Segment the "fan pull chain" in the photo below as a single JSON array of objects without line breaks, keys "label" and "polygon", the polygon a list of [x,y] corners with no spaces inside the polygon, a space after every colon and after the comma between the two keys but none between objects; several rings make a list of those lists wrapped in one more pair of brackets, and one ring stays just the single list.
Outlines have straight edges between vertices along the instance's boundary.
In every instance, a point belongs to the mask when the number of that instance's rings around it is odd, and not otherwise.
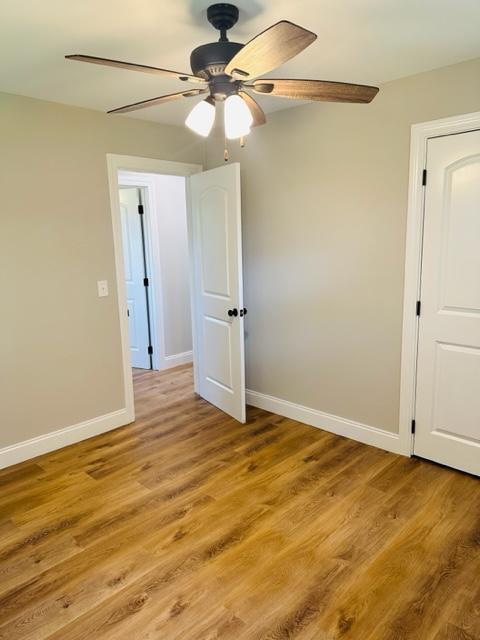
[{"label": "fan pull chain", "polygon": [[240,137],[240,147],[243,148],[245,147],[245,139],[242,135],[242,137]]},{"label": "fan pull chain", "polygon": [[224,161],[227,162],[229,161],[229,154],[227,146],[227,140],[225,135],[224,137]]}]

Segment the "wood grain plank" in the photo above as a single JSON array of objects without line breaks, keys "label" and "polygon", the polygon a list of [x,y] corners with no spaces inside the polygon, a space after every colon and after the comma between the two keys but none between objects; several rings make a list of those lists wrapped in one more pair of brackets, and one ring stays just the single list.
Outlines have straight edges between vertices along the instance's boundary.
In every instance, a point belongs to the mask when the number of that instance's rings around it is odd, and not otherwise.
[{"label": "wood grain plank", "polygon": [[8,640],[330,640],[478,640],[480,636],[480,488],[478,479],[424,461],[404,458],[250,407],[247,424],[241,425],[193,394],[191,366],[167,372],[134,371],[137,422],[0,472],[0,640]]}]

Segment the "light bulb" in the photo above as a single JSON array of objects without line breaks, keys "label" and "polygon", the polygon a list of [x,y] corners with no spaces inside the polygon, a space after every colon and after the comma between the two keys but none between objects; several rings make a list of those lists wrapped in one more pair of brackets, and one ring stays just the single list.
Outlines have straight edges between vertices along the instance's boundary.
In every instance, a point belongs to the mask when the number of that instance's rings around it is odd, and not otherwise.
[{"label": "light bulb", "polygon": [[195,105],[187,117],[185,123],[191,130],[200,135],[206,137],[208,136],[213,126],[215,118],[215,108],[210,97]]},{"label": "light bulb", "polygon": [[236,139],[246,135],[250,132],[250,128],[253,122],[253,118],[249,108],[245,102],[240,96],[233,94],[226,99],[224,107],[224,114],[225,134],[227,139]]}]

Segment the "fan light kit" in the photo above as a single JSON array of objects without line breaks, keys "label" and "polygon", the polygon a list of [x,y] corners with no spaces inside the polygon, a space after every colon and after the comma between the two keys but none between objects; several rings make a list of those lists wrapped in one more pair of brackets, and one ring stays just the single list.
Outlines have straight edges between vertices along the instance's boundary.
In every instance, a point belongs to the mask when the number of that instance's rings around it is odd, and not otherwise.
[{"label": "fan light kit", "polygon": [[215,103],[213,99],[208,98],[196,104],[189,114],[185,122],[186,126],[196,133],[202,136],[207,137],[210,133],[214,123],[215,117]]},{"label": "fan light kit", "polygon": [[160,96],[114,109],[107,113],[125,113],[179,99],[195,97],[209,93],[207,97],[195,105],[188,116],[185,123],[193,132],[205,137],[209,135],[214,124],[217,103],[223,104],[223,113],[225,137],[230,140],[240,139],[241,143],[252,127],[265,124],[266,120],[263,110],[250,93],[303,100],[355,103],[370,103],[378,92],[377,87],[328,81],[264,78],[259,78],[285,63],[313,43],[317,35],[291,22],[283,20],[270,27],[245,44],[230,42],[227,37],[227,31],[235,25],[239,16],[238,8],[230,3],[212,4],[207,10],[208,21],[220,32],[219,41],[199,46],[192,51],[190,58],[192,74],[175,72],[161,68],[78,54],[65,56],[69,59],[175,78],[183,82],[195,85],[186,91]]}]

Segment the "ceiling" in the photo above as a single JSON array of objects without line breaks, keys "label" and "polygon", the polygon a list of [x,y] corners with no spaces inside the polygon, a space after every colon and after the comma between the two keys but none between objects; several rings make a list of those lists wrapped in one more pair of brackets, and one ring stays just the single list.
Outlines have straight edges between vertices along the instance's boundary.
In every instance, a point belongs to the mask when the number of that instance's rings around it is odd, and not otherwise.
[{"label": "ceiling", "polygon": [[[189,73],[189,54],[194,47],[218,39],[218,34],[206,21],[207,0],[20,0],[2,0],[0,14],[0,91],[105,111],[129,103],[181,90],[186,86],[175,80],[65,60],[64,54],[80,53],[157,66]],[[288,19],[317,33],[318,39],[301,54],[275,72],[275,77],[312,78],[371,84],[376,84],[480,56],[480,1],[472,0],[237,0],[241,19],[228,35],[232,41],[246,42],[261,30],[282,19]],[[184,100],[140,111],[127,116],[181,125],[196,99]],[[297,101],[261,96],[259,101],[267,112],[299,105]]]}]

